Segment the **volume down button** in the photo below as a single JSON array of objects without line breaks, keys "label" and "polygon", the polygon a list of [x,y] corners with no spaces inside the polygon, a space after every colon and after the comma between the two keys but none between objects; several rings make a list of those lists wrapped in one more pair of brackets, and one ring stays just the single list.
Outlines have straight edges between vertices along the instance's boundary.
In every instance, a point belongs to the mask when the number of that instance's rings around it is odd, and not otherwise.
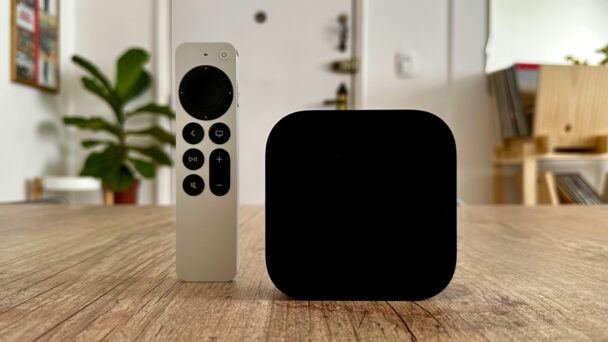
[{"label": "volume down button", "polygon": [[212,193],[217,196],[222,196],[228,193],[230,186],[230,157],[227,151],[223,149],[217,149],[211,152],[209,160],[209,187]]}]

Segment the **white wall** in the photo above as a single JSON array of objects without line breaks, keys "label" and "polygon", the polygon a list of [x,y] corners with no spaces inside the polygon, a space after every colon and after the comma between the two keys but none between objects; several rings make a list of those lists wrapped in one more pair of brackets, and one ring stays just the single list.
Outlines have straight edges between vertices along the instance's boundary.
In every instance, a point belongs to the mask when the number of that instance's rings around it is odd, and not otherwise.
[{"label": "white wall", "polygon": [[[51,94],[40,91],[34,88],[12,83],[10,79],[10,21],[10,0],[0,0],[0,40],[2,44],[0,51],[0,168],[0,201],[16,201],[26,199],[26,180],[45,174],[60,174],[66,172],[66,161],[65,152],[67,148],[62,142],[63,128],[61,117],[61,112],[67,101],[65,87],[69,80],[65,78],[61,80],[62,92],[58,94]],[[61,68],[65,69],[67,65],[67,56],[72,48],[70,36],[73,29],[69,19],[72,15],[73,5],[70,1],[64,1],[61,11],[61,16],[68,19],[61,27],[61,35],[66,38],[62,43],[60,52],[61,62]]]},{"label": "white wall", "polygon": [[[484,71],[485,63],[484,51],[487,37],[487,0],[449,0],[427,1],[405,0],[363,0],[365,35],[363,39],[363,91],[365,95],[362,101],[363,108],[411,108],[427,110],[441,117],[451,128],[456,138],[458,157],[458,196],[468,203],[489,203],[491,194],[491,150],[500,143],[494,123],[495,109],[487,91]],[[411,53],[415,58],[415,73],[413,78],[398,78],[395,69],[395,53]],[[416,127],[404,127],[404,135],[410,130]]]},{"label": "white wall", "polygon": [[[365,5],[363,9],[365,37],[363,47],[365,55],[362,61],[363,96],[361,103],[363,108],[401,109],[406,108],[427,110],[449,122],[448,73],[448,0],[425,1],[405,0],[364,0]],[[412,78],[401,78],[396,75],[395,66],[395,56],[399,53],[413,54],[415,74]],[[404,126],[404,133],[409,129]]]},{"label": "white wall", "polygon": [[583,59],[587,59],[592,63],[597,63],[600,55],[594,52],[608,43],[608,1],[602,0],[533,0],[491,0],[491,38],[488,47],[488,71],[493,71],[517,62],[553,63],[560,64],[565,63],[564,56],[571,54]]},{"label": "white wall", "polygon": [[[10,0],[0,0],[0,7],[7,9],[0,11],[0,36],[6,44],[0,51],[0,125],[0,164],[2,168],[0,180],[0,201],[14,201],[26,199],[26,180],[43,175],[76,175],[80,170],[86,153],[79,148],[79,138],[89,134],[65,128],[62,122],[63,115],[98,114],[110,117],[110,109],[100,100],[82,89],[79,79],[83,73],[71,64],[70,58],[76,52],[96,62],[113,79],[115,58],[130,46],[139,46],[151,51],[154,47],[155,27],[154,0],[122,0],[89,1],[61,0],[61,92],[57,94],[48,94],[33,88],[11,83],[9,74],[10,52],[9,46],[10,38]],[[144,182],[140,194],[140,203],[145,204],[154,201],[153,182]],[[77,201],[100,203],[102,198],[97,193],[89,196],[78,196]],[[153,98],[151,92],[146,99]]]}]

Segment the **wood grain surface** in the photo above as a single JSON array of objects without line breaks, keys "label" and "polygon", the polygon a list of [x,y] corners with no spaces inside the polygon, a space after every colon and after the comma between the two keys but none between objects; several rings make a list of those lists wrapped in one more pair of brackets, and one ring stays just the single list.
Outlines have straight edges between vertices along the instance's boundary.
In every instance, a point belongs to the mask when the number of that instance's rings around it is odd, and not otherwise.
[{"label": "wood grain surface", "polygon": [[242,210],[240,238],[240,273],[233,283],[181,283],[175,277],[175,232],[174,209],[169,207],[0,206],[0,341],[22,340],[208,340],[313,340],[317,341],[442,340],[608,340],[608,207],[467,207],[459,209],[459,256],[455,278],[445,291],[431,299],[418,302],[314,302],[290,300],[274,288],[265,271],[263,234],[264,224],[263,207],[247,207]]},{"label": "wood grain surface", "polygon": [[608,88],[608,69],[598,66],[585,66],[543,65],[540,68],[534,115],[534,125],[533,136],[537,137],[544,136],[549,137],[554,147],[569,148],[596,148],[597,138],[608,134],[608,99],[604,89]]}]

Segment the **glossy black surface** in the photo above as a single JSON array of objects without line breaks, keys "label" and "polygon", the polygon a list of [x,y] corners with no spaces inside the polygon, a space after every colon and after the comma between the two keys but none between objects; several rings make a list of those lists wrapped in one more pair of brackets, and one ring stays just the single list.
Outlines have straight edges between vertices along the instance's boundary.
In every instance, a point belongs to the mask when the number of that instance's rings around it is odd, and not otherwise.
[{"label": "glossy black surface", "polygon": [[200,120],[211,120],[221,117],[230,107],[233,100],[233,86],[228,76],[221,70],[215,67],[207,65],[203,65],[194,68],[187,73],[180,82],[179,89],[179,99],[184,110],[192,116]]},{"label": "glossy black surface", "polygon": [[182,184],[184,190],[188,195],[193,196],[197,196],[201,194],[204,190],[205,186],[204,180],[198,175],[192,174],[185,177]]},{"label": "glossy black surface", "polygon": [[283,119],[274,127],[268,139],[266,153],[266,260],[268,272],[275,285],[288,296],[301,299],[354,300],[418,300],[428,298],[440,292],[451,280],[456,264],[456,147],[451,131],[438,117],[422,111],[397,110],[393,111],[314,111],[294,113]]},{"label": "glossy black surface", "polygon": [[226,143],[230,138],[231,133],[229,128],[226,124],[219,122],[212,125],[209,130],[209,136],[212,142],[219,145]]},{"label": "glossy black surface", "polygon": [[184,126],[184,128],[182,132],[182,136],[187,143],[192,144],[198,144],[203,140],[204,136],[204,130],[201,125],[197,123],[191,122]]},{"label": "glossy black surface", "polygon": [[196,170],[200,169],[203,165],[205,160],[203,154],[200,150],[192,148],[187,150],[184,154],[182,158],[182,163],[183,161],[184,166],[190,170]]},{"label": "glossy black surface", "polygon": [[212,193],[217,196],[222,196],[228,193],[230,189],[230,157],[227,151],[223,149],[217,149],[212,151],[209,158],[209,186]]}]

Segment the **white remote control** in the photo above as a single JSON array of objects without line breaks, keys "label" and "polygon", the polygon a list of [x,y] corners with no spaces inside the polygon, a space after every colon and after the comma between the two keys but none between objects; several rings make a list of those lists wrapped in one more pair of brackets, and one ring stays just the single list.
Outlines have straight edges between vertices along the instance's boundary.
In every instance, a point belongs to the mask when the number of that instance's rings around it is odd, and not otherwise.
[{"label": "white remote control", "polygon": [[178,47],[175,54],[174,105],[177,117],[176,178],[177,183],[176,214],[177,234],[176,243],[176,266],[178,278],[184,281],[230,281],[235,277],[237,269],[238,197],[238,180],[237,115],[238,108],[237,69],[237,52],[233,46],[227,43],[185,43]]}]

